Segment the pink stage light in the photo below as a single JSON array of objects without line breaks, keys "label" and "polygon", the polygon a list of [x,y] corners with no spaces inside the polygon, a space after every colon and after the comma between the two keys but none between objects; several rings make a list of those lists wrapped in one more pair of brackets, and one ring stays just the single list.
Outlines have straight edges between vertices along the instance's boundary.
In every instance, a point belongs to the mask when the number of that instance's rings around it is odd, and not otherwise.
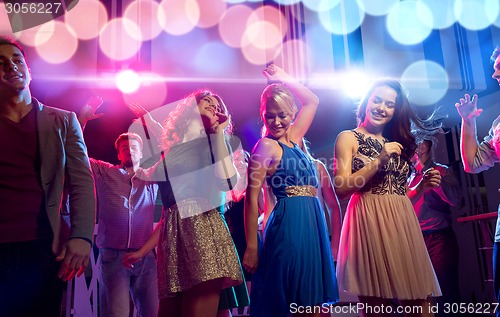
[{"label": "pink stage light", "polygon": [[110,21],[105,25],[100,34],[99,39],[99,45],[103,53],[107,56],[115,60],[125,60],[130,58],[137,54],[141,47],[142,42],[141,37],[141,32],[138,26],[134,22],[124,18],[118,18]]},{"label": "pink stage light", "polygon": [[0,3],[0,33],[9,36],[13,36],[12,30],[8,17],[5,7],[4,3]]},{"label": "pink stage light", "polygon": [[[124,17],[132,21],[140,27],[142,38],[137,39],[139,40],[146,41],[155,38],[163,31],[160,23],[158,19],[159,3],[149,0],[137,0],[139,1],[132,2],[127,8],[124,13]],[[134,35],[133,30],[130,35]]]},{"label": "pink stage light", "polygon": [[253,12],[251,8],[245,5],[236,5],[229,8],[225,13],[219,23],[219,34],[224,43],[229,46],[235,48],[241,48],[241,36],[245,31],[247,27],[247,22],[249,17]]},{"label": "pink stage light", "polygon": [[217,25],[221,19],[227,9],[227,5],[226,1],[222,0],[213,0],[209,1],[199,1],[198,3],[200,7],[200,12],[204,13],[201,15],[197,26],[201,28],[208,28]]},{"label": "pink stage light", "polygon": [[51,26],[44,23],[38,31],[35,38],[35,43],[44,42],[41,44],[37,44],[35,48],[40,57],[44,60],[50,63],[55,64],[63,63],[71,59],[75,53],[78,47],[78,40],[76,35],[72,28],[64,23],[57,20],[54,24],[54,29],[51,37],[46,41],[38,40],[39,36],[44,39],[47,34],[51,32]]},{"label": "pink stage light", "polygon": [[149,110],[156,108],[165,104],[165,100],[167,95],[167,89],[162,77],[156,74],[152,73],[137,73],[139,86],[135,90],[130,92],[126,92],[122,90],[124,92],[123,97],[124,101],[128,104],[135,103],[141,104],[144,108]]},{"label": "pink stage light", "polygon": [[136,91],[137,91],[140,86],[140,78],[138,74],[132,70],[125,70],[118,73],[115,78],[115,83],[117,88],[124,93],[132,93]]},{"label": "pink stage light", "polygon": [[174,35],[183,35],[193,30],[198,23],[200,18],[200,8],[196,0],[162,0],[158,12],[158,19],[161,26],[165,32]]},{"label": "pink stage light", "polygon": [[[55,29],[55,21],[53,20],[26,30],[16,33],[18,39],[21,43],[25,45],[34,47],[45,43],[50,40],[54,33]],[[37,32],[42,29],[43,27],[43,32]]]},{"label": "pink stage light", "polygon": [[65,22],[73,28],[78,38],[82,40],[89,40],[97,37],[104,26],[108,21],[108,14],[105,6],[99,0],[84,0],[86,1],[81,1],[72,9],[64,15]]}]

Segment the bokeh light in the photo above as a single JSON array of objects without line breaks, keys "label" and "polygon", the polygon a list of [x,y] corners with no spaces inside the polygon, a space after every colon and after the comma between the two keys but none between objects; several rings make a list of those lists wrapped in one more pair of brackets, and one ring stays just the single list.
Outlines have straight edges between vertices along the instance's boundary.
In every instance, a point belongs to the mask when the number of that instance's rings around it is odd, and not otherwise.
[{"label": "bokeh light", "polygon": [[366,13],[375,16],[382,16],[388,14],[393,7],[400,1],[398,0],[379,0],[375,1],[371,0],[356,0],[356,1],[361,9]]},{"label": "bokeh light", "polygon": [[155,108],[160,106],[164,104],[167,95],[167,91],[166,86],[159,74],[145,72],[137,74],[137,81],[139,84],[135,90],[129,92],[119,89],[124,92],[123,97],[124,101],[128,104],[135,103],[141,104],[144,108],[149,109]]},{"label": "bokeh light", "polygon": [[[144,41],[150,40],[158,36],[163,30],[158,19],[159,4],[151,0],[140,0],[131,2],[124,12],[123,16],[136,24],[140,29],[141,33],[141,37],[136,39]],[[135,36],[134,29],[130,33],[131,36]]]},{"label": "bokeh light", "polygon": [[299,3],[302,0],[275,0],[273,1],[279,4],[286,5],[291,5]]},{"label": "bokeh light", "polygon": [[[289,40],[282,44],[282,48],[279,53],[275,58],[275,62],[281,65],[294,65],[296,68],[304,70],[308,69],[309,64],[307,58],[309,49],[306,43],[302,40],[296,39],[292,39],[294,40]],[[305,74],[296,74],[299,75],[307,75]]]},{"label": "bokeh light", "polygon": [[[33,46],[41,45],[45,43],[50,40],[53,35],[55,31],[55,22],[56,21],[52,20],[41,25],[18,32],[16,32],[17,37],[20,42],[25,45],[35,47]],[[38,32],[42,29],[43,27],[43,32]]]},{"label": "bokeh light", "polygon": [[[152,42],[151,53],[152,64],[151,69],[166,76],[185,76],[186,70],[190,72],[191,62],[196,57],[197,53],[196,49],[188,49],[193,47],[193,43],[205,43],[210,41],[210,40],[206,32],[202,29],[197,28],[189,33],[189,36],[173,36],[163,32],[159,37]],[[186,64],[186,69],[181,66]],[[168,59],[164,57],[168,55]]]},{"label": "bokeh light", "polygon": [[261,21],[250,24],[243,33],[242,42],[242,47],[246,46],[251,44],[260,49],[265,49],[274,47],[280,44],[282,40],[282,35],[278,27],[273,24],[266,21]]},{"label": "bokeh light", "polygon": [[99,38],[99,45],[103,53],[107,56],[115,60],[125,60],[137,54],[141,46],[142,41],[140,40],[141,32],[138,26],[133,22],[127,19],[121,18],[110,20],[103,28]]},{"label": "bokeh light", "polygon": [[356,1],[344,1],[340,5],[336,6],[329,10],[320,10],[318,13],[320,21],[324,28],[330,32],[334,34],[342,35],[351,33],[359,27],[362,23],[364,19],[365,15],[364,11],[360,9],[360,8]]},{"label": "bokeh light", "polygon": [[426,61],[422,60],[414,63],[407,67],[401,77],[402,84],[408,89],[410,102],[416,105],[424,106],[436,104],[446,93],[449,87],[449,79],[446,72],[442,66],[432,61]]},{"label": "bokeh light", "polygon": [[423,2],[412,0],[408,0],[397,4],[396,4],[387,16],[386,24],[389,34],[398,42],[404,45],[413,45],[421,42],[428,37],[432,30],[433,17],[431,11]]},{"label": "bokeh light", "polygon": [[335,6],[339,5],[341,0],[301,0],[304,5],[304,6],[313,11],[327,11],[333,9]]},{"label": "bokeh light", "polygon": [[227,8],[227,3],[223,0],[212,0],[210,1],[199,1],[198,3],[200,7],[200,12],[202,12],[197,26],[201,28],[208,28],[217,25],[221,19],[225,12]]},{"label": "bokeh light", "polygon": [[79,4],[69,11],[64,15],[64,19],[67,24],[70,25],[75,32],[78,38],[82,40],[89,40],[97,37],[103,27],[108,21],[108,15],[105,7],[99,0],[84,0],[77,3]]},{"label": "bokeh light", "polygon": [[288,30],[288,29],[285,17],[279,10],[274,7],[268,6],[262,6],[254,11],[248,18],[247,26],[241,40],[241,46],[245,46],[251,43],[253,45],[258,48],[263,49],[272,48],[280,44],[282,40],[285,36]]},{"label": "bokeh light", "polygon": [[241,47],[241,36],[245,31],[247,27],[247,22],[249,18],[253,11],[251,8],[245,5],[236,5],[227,9],[220,22],[218,26],[219,34],[221,38],[225,44],[231,47],[237,48]]},{"label": "bokeh light", "polygon": [[118,73],[115,78],[115,84],[118,89],[124,93],[132,93],[138,89],[141,83],[140,82],[140,78],[138,74],[134,71],[132,70],[123,70]]},{"label": "bokeh light", "polygon": [[2,34],[8,36],[12,36],[15,34],[13,34],[9,19],[3,2],[1,2],[0,5],[0,34]]},{"label": "bokeh light", "polygon": [[[432,24],[429,24],[428,26],[435,29],[442,29],[446,28],[450,26],[456,22],[456,17],[454,13],[454,0],[443,1],[427,0],[419,0],[428,6],[433,17]],[[424,20],[423,23],[427,23],[430,21]]]},{"label": "bokeh light", "polygon": [[57,64],[65,62],[72,58],[78,47],[78,39],[75,33],[70,26],[57,20],[54,24],[53,35],[46,41],[37,40],[39,36],[45,38],[47,33],[52,31],[51,25],[43,24],[37,33],[35,41],[37,43],[41,42],[43,44],[39,44],[35,47],[37,52],[41,58],[50,63]]},{"label": "bokeh light", "polygon": [[200,8],[196,0],[162,0],[159,7],[158,14],[158,19],[163,30],[168,33],[174,35],[182,35],[191,31],[198,24],[200,17]]},{"label": "bokeh light", "polygon": [[471,30],[480,30],[486,28],[496,21],[499,14],[499,4],[498,0],[455,0],[454,7],[454,13],[459,23],[464,27]]},{"label": "bokeh light", "polygon": [[212,41],[204,44],[197,50],[196,56],[193,61],[193,67],[198,75],[205,75],[209,76],[218,75],[228,72],[233,73],[234,69],[238,69],[238,63],[240,62],[239,55],[235,49],[229,47],[218,41]]},{"label": "bokeh light", "polygon": [[[308,45],[309,49],[308,54],[308,59],[309,67],[316,70],[320,71],[327,70],[333,68],[333,62],[334,62],[332,58],[325,58],[325,54],[332,56],[333,54],[333,50],[332,41],[308,41]],[[308,27],[305,34],[305,39],[316,39],[327,38],[332,35],[320,25],[316,24]]]},{"label": "bokeh light", "polygon": [[246,60],[250,63],[256,65],[264,65],[276,59],[276,58],[281,51],[282,46],[281,43],[279,45],[265,49],[259,48],[251,44],[245,46],[241,48],[241,51]]}]

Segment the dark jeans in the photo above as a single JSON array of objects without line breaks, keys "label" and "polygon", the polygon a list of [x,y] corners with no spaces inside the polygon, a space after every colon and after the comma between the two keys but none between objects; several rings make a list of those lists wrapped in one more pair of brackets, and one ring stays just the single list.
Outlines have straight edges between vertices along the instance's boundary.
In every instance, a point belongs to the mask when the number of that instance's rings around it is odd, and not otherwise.
[{"label": "dark jeans", "polygon": [[57,276],[60,264],[56,261],[49,242],[35,241],[28,241],[26,242],[0,243],[0,316],[5,317],[33,317],[37,316],[52,317],[59,317],[61,313],[62,292],[64,284]]},{"label": "dark jeans", "polygon": [[[494,291],[497,302],[498,303],[500,303],[500,249],[500,242],[494,242],[493,249],[493,254],[492,258],[493,262],[493,273],[494,287]],[[496,313],[496,317],[500,317],[500,309],[497,309]]]},{"label": "dark jeans", "polygon": [[447,316],[441,312],[445,304],[460,303],[459,280],[458,264],[459,258],[459,250],[456,236],[452,228],[451,227],[438,230],[428,233],[424,233],[424,238],[427,249],[433,266],[440,285],[443,296],[435,298],[436,303],[439,303],[440,311],[436,316]]}]

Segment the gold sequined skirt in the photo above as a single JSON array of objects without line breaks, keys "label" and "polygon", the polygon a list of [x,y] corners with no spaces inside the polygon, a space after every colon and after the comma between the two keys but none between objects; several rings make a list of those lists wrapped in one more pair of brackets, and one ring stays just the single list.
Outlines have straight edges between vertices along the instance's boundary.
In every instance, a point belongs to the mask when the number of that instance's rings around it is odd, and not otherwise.
[{"label": "gold sequined skirt", "polygon": [[[224,278],[223,289],[243,283],[242,273],[236,251],[228,229],[218,210],[214,209],[199,214],[200,202],[190,198],[172,207],[163,209],[163,219],[158,247],[158,270],[157,268],[159,294],[160,298],[172,297],[202,282],[220,278]],[[179,204],[182,204],[183,210],[189,209],[193,211],[194,216],[182,218],[179,213]]]}]

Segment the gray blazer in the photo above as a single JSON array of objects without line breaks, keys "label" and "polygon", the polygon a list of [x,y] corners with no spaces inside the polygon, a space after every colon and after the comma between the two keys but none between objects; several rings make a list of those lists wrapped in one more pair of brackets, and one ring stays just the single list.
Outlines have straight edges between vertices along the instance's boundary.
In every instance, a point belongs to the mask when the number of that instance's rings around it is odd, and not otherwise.
[{"label": "gray blazer", "polygon": [[[92,241],[95,221],[95,196],[94,181],[91,173],[86,146],[83,140],[82,131],[75,113],[45,106],[33,97],[34,109],[37,109],[37,122],[41,167],[40,177],[45,200],[45,207],[53,233],[52,251],[57,255],[65,242],[70,238],[84,238]],[[68,189],[70,209],[69,225],[61,213],[63,197],[63,189]]]}]

